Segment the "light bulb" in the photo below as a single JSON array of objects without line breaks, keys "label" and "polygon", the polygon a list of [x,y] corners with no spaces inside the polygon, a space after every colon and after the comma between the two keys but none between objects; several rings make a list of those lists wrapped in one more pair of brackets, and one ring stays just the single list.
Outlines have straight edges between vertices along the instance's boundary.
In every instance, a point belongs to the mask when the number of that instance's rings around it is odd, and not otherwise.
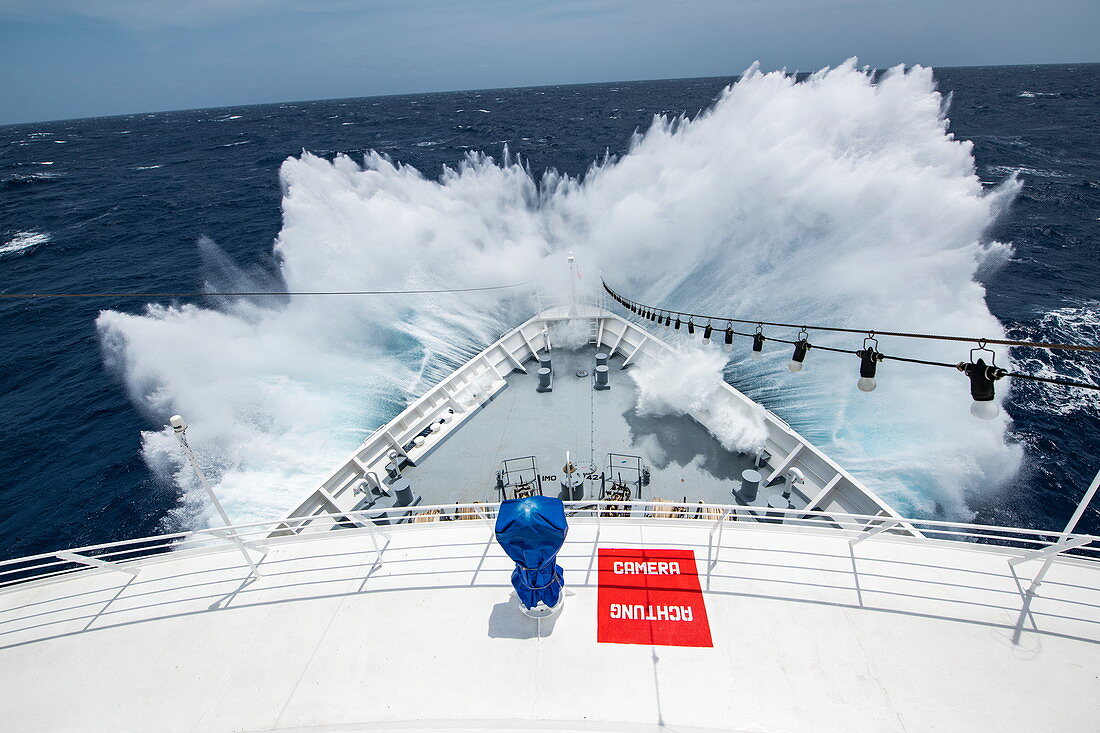
[{"label": "light bulb", "polygon": [[988,401],[973,401],[971,405],[970,412],[974,417],[985,420],[993,420],[999,415],[999,407],[993,400]]},{"label": "light bulb", "polygon": [[792,372],[797,372],[801,371],[803,367],[803,363],[797,361],[791,360],[788,365],[788,369]]},{"label": "light bulb", "polygon": [[751,360],[758,360],[762,359],[762,352],[758,351],[751,351],[750,356]]},{"label": "light bulb", "polygon": [[857,385],[858,389],[864,392],[870,392],[874,391],[877,385],[876,380],[871,377],[862,377],[858,380]]},{"label": "light bulb", "polygon": [[733,347],[732,343],[726,343],[724,346],[724,350],[727,352],[732,352]]}]

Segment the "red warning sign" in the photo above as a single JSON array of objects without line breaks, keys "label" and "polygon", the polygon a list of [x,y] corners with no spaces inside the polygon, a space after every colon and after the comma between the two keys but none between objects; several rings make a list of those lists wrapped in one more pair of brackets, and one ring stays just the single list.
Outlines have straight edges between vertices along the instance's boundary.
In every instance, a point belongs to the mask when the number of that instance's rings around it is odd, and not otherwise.
[{"label": "red warning sign", "polygon": [[693,550],[600,548],[598,552],[598,610],[597,641],[607,643],[642,644],[670,646],[705,647],[713,646]]}]

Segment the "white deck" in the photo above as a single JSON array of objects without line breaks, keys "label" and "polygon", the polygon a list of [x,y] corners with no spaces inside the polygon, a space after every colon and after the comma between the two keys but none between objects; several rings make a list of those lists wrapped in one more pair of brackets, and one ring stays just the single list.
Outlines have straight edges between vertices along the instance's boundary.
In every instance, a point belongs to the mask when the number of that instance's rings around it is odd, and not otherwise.
[{"label": "white deck", "polygon": [[[118,571],[93,570],[0,592],[0,722],[11,731],[192,731],[328,729],[758,730],[870,731],[903,730],[1095,731],[1100,709],[1100,565],[1059,557],[1023,618],[1021,589],[1041,562],[1009,566],[1010,551],[882,534],[851,547],[843,532],[741,522],[726,524],[721,550],[708,549],[710,523],[686,521],[574,520],[560,559],[571,595],[557,622],[538,624],[519,615],[509,603],[509,564],[483,520],[406,525],[393,529],[379,567],[368,535],[360,531],[327,532],[275,543],[260,565],[264,577],[251,583],[238,553],[218,550],[175,553],[145,562],[136,579]],[[596,546],[695,548],[715,646],[712,649],[596,644],[596,573],[593,555]]]}]

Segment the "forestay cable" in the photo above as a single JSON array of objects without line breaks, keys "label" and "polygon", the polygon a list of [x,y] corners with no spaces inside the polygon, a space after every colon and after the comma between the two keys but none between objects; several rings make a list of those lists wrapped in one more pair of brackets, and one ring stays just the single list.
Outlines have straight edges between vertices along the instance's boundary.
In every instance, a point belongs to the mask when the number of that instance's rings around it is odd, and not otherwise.
[{"label": "forestay cable", "polygon": [[137,293],[115,292],[71,293],[0,293],[0,299],[84,298],[173,298],[196,297],[266,297],[376,295],[407,295],[457,293],[488,291],[515,288],[530,284],[531,280],[518,283],[503,285],[478,287],[405,290],[358,290],[336,291],[267,291],[245,292],[187,292]]}]

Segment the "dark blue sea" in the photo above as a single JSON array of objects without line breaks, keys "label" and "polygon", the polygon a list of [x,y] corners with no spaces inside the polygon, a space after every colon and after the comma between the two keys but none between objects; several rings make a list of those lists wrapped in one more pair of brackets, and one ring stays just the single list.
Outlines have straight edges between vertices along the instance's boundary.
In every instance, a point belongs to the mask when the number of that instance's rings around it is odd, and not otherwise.
[{"label": "dark blue sea", "polygon": [[[505,262],[550,224],[579,219],[579,193],[566,191],[604,165],[602,199],[584,202],[584,232],[597,241],[626,239],[630,220],[621,213],[634,189],[647,192],[637,219],[667,210],[675,217],[722,191],[723,141],[702,131],[680,150],[675,122],[631,161],[632,137],[649,129],[657,115],[694,117],[711,106],[733,77],[424,94],[156,113],[0,127],[0,292],[178,292],[320,283],[311,270],[349,246],[338,232],[416,231],[427,253],[453,253],[456,283],[508,282],[518,265],[484,277],[463,272],[466,244],[481,254],[505,240],[518,243],[491,256]],[[424,314],[389,311],[361,316],[341,309],[329,334],[327,316],[300,314],[302,336],[279,345],[270,304],[235,304],[213,297],[162,299],[160,305],[186,308],[182,315],[147,312],[148,298],[0,300],[0,558],[170,531],[188,523],[186,480],[165,454],[163,425],[169,409],[187,409],[196,433],[205,414],[233,403],[219,428],[228,436],[207,446],[213,468],[244,517],[278,514],[311,488],[308,479],[269,491],[272,483],[323,472],[306,453],[330,459],[400,408],[401,389],[353,388],[353,376],[326,381],[320,374],[370,371],[381,339],[394,354],[408,354]],[[1100,65],[939,69],[934,82],[948,98],[949,134],[972,143],[977,178],[988,191],[1021,183],[980,234],[983,240],[1012,246],[977,271],[988,310],[1014,338],[1097,343],[1100,339]],[[899,475],[960,476],[955,508],[943,487],[921,494],[925,479],[913,479],[907,507],[921,513],[1020,526],[1059,529],[1100,465],[1100,400],[1078,391],[1002,382],[1009,423],[990,450],[1020,451],[1019,469],[996,481],[924,439],[944,427],[934,419],[893,438]],[[651,246],[639,256],[675,269],[696,240],[728,237],[723,228],[775,230],[759,205],[740,207],[733,199],[689,213],[664,250]],[[851,412],[798,417],[797,402],[746,372],[737,384],[819,443],[844,451],[846,433],[834,423],[859,421]],[[841,203],[824,202],[804,231],[819,231],[835,252],[807,240],[792,255],[827,263],[872,211],[897,219],[888,198],[860,213]],[[334,288],[447,283],[395,248],[375,253],[385,264],[327,277]],[[1095,382],[1100,378],[1097,356],[1016,350],[1016,369]],[[647,289],[631,278],[627,256],[618,280],[636,293],[686,307],[712,298],[723,286],[678,274],[679,288]],[[788,160],[778,151],[745,160],[736,182],[759,191],[815,157]],[[729,124],[768,130],[751,112],[778,115],[785,91],[760,87],[731,107]],[[879,115],[866,129],[906,126],[921,116],[920,101],[890,101],[868,113],[855,90],[853,112]],[[507,150],[520,166],[480,170],[442,190],[437,179],[480,150],[501,163]],[[403,166],[368,177],[326,167],[342,153],[359,165],[372,150]],[[963,332],[984,317],[969,301],[935,317],[935,326]],[[846,307],[809,281],[798,280],[799,300],[833,315]],[[700,171],[700,189],[652,186],[674,167]],[[322,343],[362,333],[351,367]],[[466,332],[468,352],[514,324],[501,321]],[[882,143],[854,131],[844,137],[845,160]],[[960,442],[981,428],[953,416],[942,421]],[[305,151],[321,160],[280,177],[280,166]],[[833,397],[824,383],[804,382],[799,400]],[[934,233],[955,210],[938,202],[926,218]],[[753,310],[783,321],[787,299],[776,299]],[[895,141],[897,166],[913,165],[911,178],[932,164],[904,162],[908,146]],[[433,377],[430,369],[401,382],[410,396]],[[341,199],[374,196],[370,212],[340,206]],[[1100,533],[1100,507],[1087,513],[1082,529]],[[397,335],[374,328],[387,318],[405,319]],[[268,478],[255,456],[271,455],[276,468]],[[853,468],[862,478],[875,472],[870,458]],[[956,288],[945,265],[943,303]],[[202,363],[204,342],[223,365]],[[783,185],[805,201],[817,200],[794,184]],[[812,98],[789,114],[814,114]],[[732,295],[722,303],[732,311],[745,303]],[[487,212],[468,213],[492,195]],[[959,404],[967,405],[966,385],[959,382]],[[246,424],[249,443],[234,441]]]}]

